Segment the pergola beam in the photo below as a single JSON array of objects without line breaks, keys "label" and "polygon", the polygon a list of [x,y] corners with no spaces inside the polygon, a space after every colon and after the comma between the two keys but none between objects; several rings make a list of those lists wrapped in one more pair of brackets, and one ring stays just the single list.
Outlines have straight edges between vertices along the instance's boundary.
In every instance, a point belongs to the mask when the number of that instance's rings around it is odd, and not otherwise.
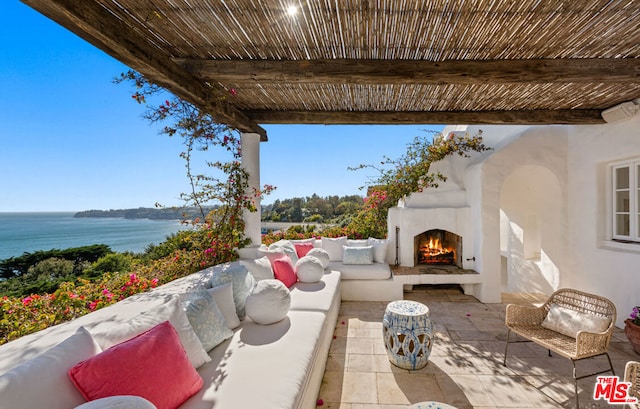
[{"label": "pergola beam", "polygon": [[548,59],[526,60],[453,60],[438,62],[419,60],[349,60],[345,59],[329,60],[281,61],[269,60],[215,60],[177,59],[173,60],[194,76],[209,80],[235,83],[250,82],[354,84],[461,84],[465,85],[491,83],[496,84],[545,83],[640,83],[640,59],[611,59]]},{"label": "pergola beam", "polygon": [[173,93],[177,96],[190,102],[209,113],[220,122],[244,132],[258,133],[266,140],[266,131],[221,97],[221,90],[212,88],[183,69],[144,38],[95,1],[59,0],[21,0],[26,4],[45,15],[105,52]]},{"label": "pergola beam", "polygon": [[604,123],[600,110],[531,110],[473,111],[448,111],[392,112],[318,111],[245,111],[247,115],[257,122],[264,124],[376,124],[505,124],[532,125],[555,124],[600,124]]}]

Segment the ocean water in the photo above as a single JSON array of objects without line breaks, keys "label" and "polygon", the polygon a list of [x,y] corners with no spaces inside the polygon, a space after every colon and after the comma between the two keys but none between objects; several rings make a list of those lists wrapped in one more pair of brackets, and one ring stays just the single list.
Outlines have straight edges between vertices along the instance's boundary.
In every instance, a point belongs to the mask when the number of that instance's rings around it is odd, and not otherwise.
[{"label": "ocean water", "polygon": [[73,218],[73,212],[57,213],[0,213],[0,260],[39,250],[62,249],[97,244],[105,244],[110,246],[112,250],[120,252],[128,251],[141,252],[151,243],[157,244],[163,241],[167,236],[180,230],[190,228],[175,220],[125,219],[119,218]]}]

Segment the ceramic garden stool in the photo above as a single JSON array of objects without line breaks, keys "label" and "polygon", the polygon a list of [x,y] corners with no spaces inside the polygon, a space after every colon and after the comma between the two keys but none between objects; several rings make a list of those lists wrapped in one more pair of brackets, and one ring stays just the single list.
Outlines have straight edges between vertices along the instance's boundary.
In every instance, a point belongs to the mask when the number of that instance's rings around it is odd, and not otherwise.
[{"label": "ceramic garden stool", "polygon": [[408,406],[408,409],[458,409],[453,406],[444,403],[432,401],[427,401],[429,402],[422,402],[418,403]]},{"label": "ceramic garden stool", "polygon": [[414,301],[404,300],[390,302],[387,306],[383,320],[383,334],[385,346],[389,360],[394,365],[404,369],[414,370],[425,367],[432,349],[433,333],[433,325],[430,318],[429,308],[423,304]]}]

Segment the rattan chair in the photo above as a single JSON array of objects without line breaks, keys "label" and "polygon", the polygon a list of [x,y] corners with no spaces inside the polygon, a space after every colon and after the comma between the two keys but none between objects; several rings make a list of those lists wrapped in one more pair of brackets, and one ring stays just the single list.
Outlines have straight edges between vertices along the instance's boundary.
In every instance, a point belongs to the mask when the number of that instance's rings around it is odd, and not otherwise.
[{"label": "rattan chair", "polygon": [[[629,396],[637,398],[640,403],[640,362],[632,361],[628,361],[625,367],[624,381],[632,383],[628,393]],[[628,404],[629,407],[635,409],[640,409],[640,404]]]},{"label": "rattan chair", "polygon": [[[511,304],[507,306],[505,322],[508,330],[503,363],[506,367],[506,362],[509,343],[529,341],[548,349],[550,357],[552,352],[571,360],[573,367],[573,373],[576,405],[578,409],[578,389],[577,380],[608,372],[615,373],[608,353],[608,349],[612,336],[616,319],[616,307],[610,300],[600,296],[571,289],[560,289],[553,293],[541,307],[531,307]],[[609,321],[608,327],[603,332],[596,332],[578,331],[575,338],[541,326],[550,309],[554,304],[569,309],[578,313],[583,313]],[[576,372],[576,361],[606,354],[609,364],[609,369],[580,376]],[[525,340],[510,341],[511,331],[519,335]]]}]

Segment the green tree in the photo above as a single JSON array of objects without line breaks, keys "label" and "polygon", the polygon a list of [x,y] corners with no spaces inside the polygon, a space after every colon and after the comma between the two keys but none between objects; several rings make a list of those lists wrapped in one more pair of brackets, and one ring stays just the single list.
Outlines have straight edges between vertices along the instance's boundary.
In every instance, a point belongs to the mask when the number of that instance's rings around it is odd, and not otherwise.
[{"label": "green tree", "polygon": [[133,258],[130,254],[118,253],[112,253],[101,258],[91,265],[89,275],[93,277],[99,276],[105,273],[128,272],[131,270],[133,263]]}]

